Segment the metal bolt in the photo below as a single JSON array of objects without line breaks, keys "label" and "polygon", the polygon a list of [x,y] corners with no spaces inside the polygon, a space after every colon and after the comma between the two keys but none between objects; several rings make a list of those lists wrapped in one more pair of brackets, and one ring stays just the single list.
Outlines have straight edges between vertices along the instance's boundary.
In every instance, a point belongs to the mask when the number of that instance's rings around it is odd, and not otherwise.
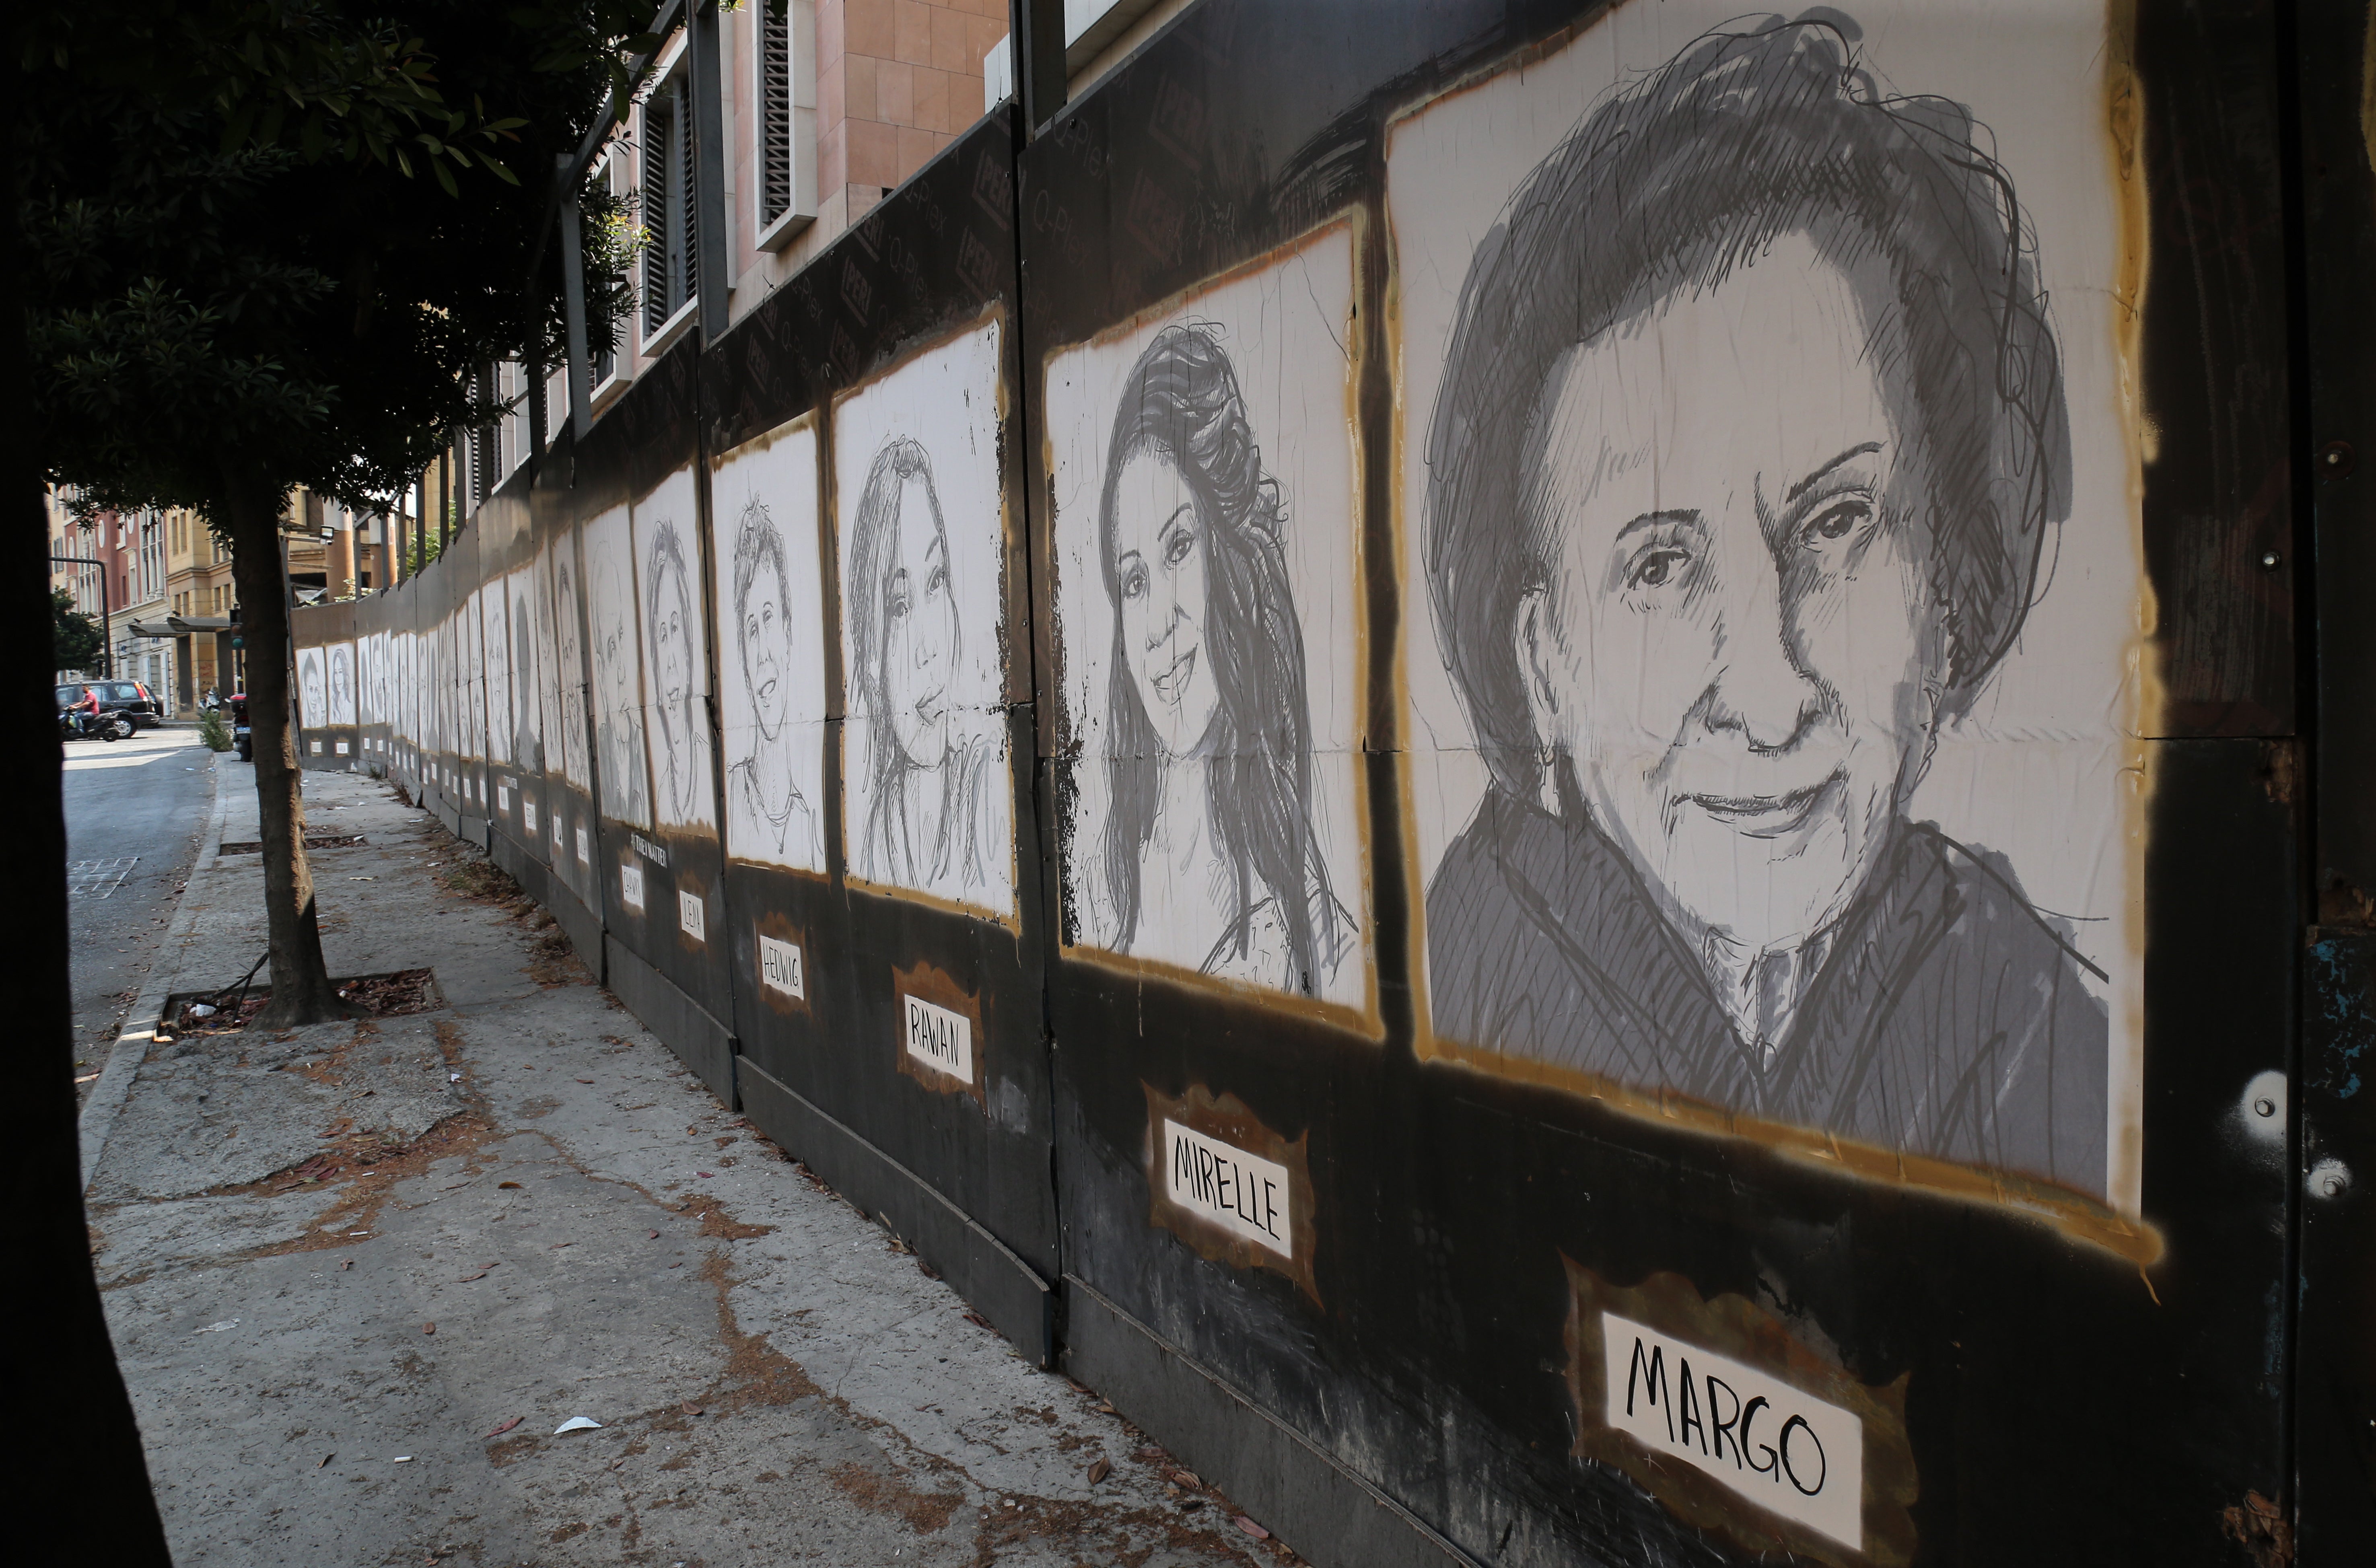
[{"label": "metal bolt", "polygon": [[2344,1176],[2336,1172],[2329,1172],[2321,1179],[2318,1190],[2321,1195],[2329,1198],[2340,1197],[2346,1189],[2347,1182]]},{"label": "metal bolt", "polygon": [[2263,1118],[2275,1116],[2276,1110],[2274,1101],[2266,1098],[2260,1098],[2253,1100],[2253,1109],[2256,1114]]},{"label": "metal bolt", "polygon": [[2321,470],[2329,478],[2342,478],[2351,473],[2356,466],[2356,454],[2350,443],[2339,440],[2327,443],[2318,453],[2318,463]]},{"label": "metal bolt", "polygon": [[2281,564],[2281,558],[2278,552],[2273,550],[2264,552],[2260,558],[2260,564],[2263,570],[2274,571]]}]

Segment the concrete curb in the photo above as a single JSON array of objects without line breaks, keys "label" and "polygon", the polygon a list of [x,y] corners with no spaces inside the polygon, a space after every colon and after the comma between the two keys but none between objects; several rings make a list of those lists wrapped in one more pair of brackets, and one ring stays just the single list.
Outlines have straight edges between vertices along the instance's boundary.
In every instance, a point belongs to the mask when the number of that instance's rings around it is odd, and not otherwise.
[{"label": "concrete curb", "polygon": [[[89,1191],[113,1121],[126,1099],[149,1047],[172,980],[179,973],[176,963],[162,976],[152,967],[148,989],[135,1001],[92,1092],[82,1107],[78,1122],[82,1191]],[[169,958],[177,957],[193,928],[196,900],[190,896],[203,876],[215,871],[229,800],[220,782],[225,760],[235,753],[215,753],[209,775],[211,800],[207,833],[186,877],[180,904],[163,939],[162,951]]]}]

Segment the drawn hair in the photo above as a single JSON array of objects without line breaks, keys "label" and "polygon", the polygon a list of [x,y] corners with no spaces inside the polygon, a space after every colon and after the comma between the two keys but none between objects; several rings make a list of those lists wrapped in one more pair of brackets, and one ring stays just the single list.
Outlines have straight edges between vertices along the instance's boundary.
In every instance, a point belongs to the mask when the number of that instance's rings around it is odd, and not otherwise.
[{"label": "drawn hair", "polygon": [[1125,464],[1145,452],[1170,458],[1191,496],[1206,550],[1206,610],[1204,632],[1218,703],[1209,746],[1207,816],[1230,875],[1241,944],[1248,917],[1267,888],[1289,935],[1295,972],[1306,992],[1316,982],[1313,909],[1328,885],[1304,807],[1310,792],[1310,732],[1304,650],[1282,545],[1285,515],[1277,483],[1265,473],[1232,366],[1207,326],[1180,324],[1164,329],[1144,350],[1125,384],[1111,438],[1099,517],[1099,558],[1106,590],[1117,612],[1108,686],[1110,813],[1102,849],[1105,880],[1121,924],[1117,948],[1129,949],[1140,914],[1141,861],[1160,799],[1159,741],[1127,670],[1114,552],[1119,484]]},{"label": "drawn hair", "polygon": [[1942,612],[1942,718],[1966,708],[2016,637],[2030,605],[2046,535],[2070,510],[2069,440],[2058,358],[2027,232],[2007,174],[1979,145],[1968,110],[1942,99],[1887,96],[1862,65],[1845,20],[1775,21],[1750,30],[1709,34],[1594,111],[1528,177],[1478,249],[1464,283],[1430,435],[1425,568],[1446,665],[1498,783],[1526,800],[1538,797],[1543,764],[1512,635],[1524,594],[1551,583],[1556,552],[1534,472],[1547,440],[1546,388],[1562,355],[1679,293],[1716,287],[1779,238],[1802,234],[1848,278],[1874,333],[1893,332],[1928,493],[1923,516],[1932,597]]},{"label": "drawn hair", "polygon": [[762,567],[772,564],[778,580],[778,614],[782,614],[789,593],[789,572],[781,535],[763,503],[754,496],[747,502],[739,517],[733,560],[733,587],[736,615],[739,626],[753,585]]},{"label": "drawn hair", "polygon": [[[856,510],[850,544],[851,586],[849,608],[856,667],[854,672],[867,716],[874,721],[869,742],[868,769],[873,788],[866,835],[871,843],[901,790],[900,747],[889,712],[883,643],[887,632],[883,598],[892,574],[904,488],[908,480],[919,481],[945,563],[947,556],[946,532],[927,452],[912,438],[896,437],[886,442],[873,459]],[[933,859],[936,864],[951,828],[945,816]]]},{"label": "drawn hair", "polygon": [[[688,664],[686,701],[691,703],[694,671],[690,662],[705,656],[692,624],[692,610],[687,596],[690,585],[678,527],[672,520],[655,525],[650,545],[645,584],[647,623],[652,644],[653,669],[657,671],[662,612],[661,585],[669,576],[665,568],[673,568],[677,606],[684,614]],[[653,704],[663,731],[672,745],[680,741],[691,742],[691,735],[676,736],[674,718],[655,692],[645,698]]]}]

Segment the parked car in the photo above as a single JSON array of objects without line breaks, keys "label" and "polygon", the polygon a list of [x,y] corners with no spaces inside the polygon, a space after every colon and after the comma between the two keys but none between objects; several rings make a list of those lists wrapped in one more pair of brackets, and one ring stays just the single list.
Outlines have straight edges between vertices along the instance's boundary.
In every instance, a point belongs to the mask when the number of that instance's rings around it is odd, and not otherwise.
[{"label": "parked car", "polygon": [[244,762],[253,762],[253,736],[249,719],[247,698],[244,692],[232,694],[229,701],[233,739],[238,756]]},{"label": "parked car", "polygon": [[59,683],[55,688],[57,706],[62,711],[82,701],[87,692],[97,691],[102,713],[122,713],[130,720],[135,731],[159,727],[162,721],[161,707],[143,683],[125,680]]}]

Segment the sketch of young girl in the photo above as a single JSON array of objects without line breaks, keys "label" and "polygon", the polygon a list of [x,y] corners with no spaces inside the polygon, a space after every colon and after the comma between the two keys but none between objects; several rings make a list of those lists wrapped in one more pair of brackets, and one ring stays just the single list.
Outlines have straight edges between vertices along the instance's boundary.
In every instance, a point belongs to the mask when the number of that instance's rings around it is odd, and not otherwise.
[{"label": "sketch of young girl", "polygon": [[864,878],[961,900],[1006,899],[995,859],[1004,851],[990,795],[1001,787],[996,738],[978,728],[980,714],[956,702],[964,634],[952,588],[948,540],[928,453],[913,439],[894,436],[877,451],[861,493],[851,534],[849,605],[855,682],[869,728],[863,767],[868,788],[855,870]]},{"label": "sketch of young girl", "polygon": [[816,812],[799,786],[790,712],[791,703],[790,632],[785,619],[791,596],[782,535],[765,505],[755,495],[745,505],[738,523],[732,560],[732,588],[738,656],[753,715],[748,754],[730,766],[728,797],[729,852],[778,863],[821,870],[825,864]]},{"label": "sketch of young girl", "polygon": [[1099,852],[1115,951],[1131,952],[1149,911],[1160,909],[1166,949],[1201,954],[1200,970],[1309,995],[1321,993],[1353,944],[1357,924],[1334,894],[1311,824],[1311,726],[1303,642],[1282,546],[1285,509],[1278,485],[1265,470],[1232,365],[1206,327],[1170,327],[1145,350],[1126,383],[1111,436],[1099,517],[1099,565],[1116,619],[1108,689],[1107,770],[1111,800]]},{"label": "sketch of young girl", "polygon": [[702,640],[678,524],[664,520],[652,529],[644,566],[646,629],[651,663],[653,725],[649,732],[655,804],[660,822],[671,826],[708,825],[713,819],[710,799],[710,743],[702,681]]}]

